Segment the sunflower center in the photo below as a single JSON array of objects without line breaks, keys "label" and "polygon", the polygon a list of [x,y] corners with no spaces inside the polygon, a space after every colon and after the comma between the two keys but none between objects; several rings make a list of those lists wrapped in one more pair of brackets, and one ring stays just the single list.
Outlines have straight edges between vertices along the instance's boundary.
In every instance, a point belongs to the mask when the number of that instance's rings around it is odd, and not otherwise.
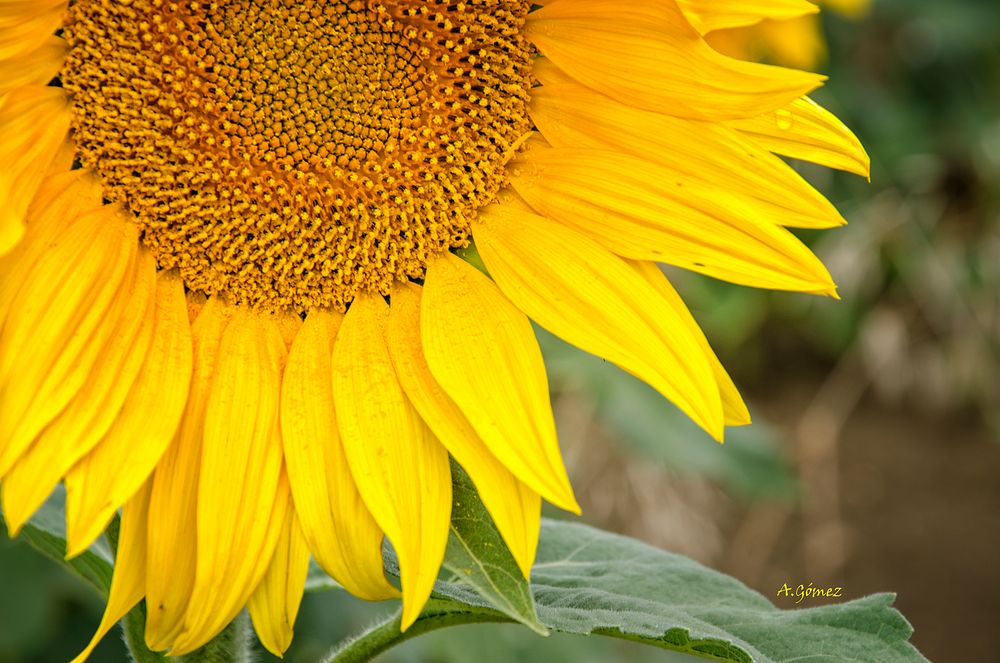
[{"label": "sunflower center", "polygon": [[532,52],[521,31],[530,0],[352,0],[219,0],[208,2],[153,0],[74,0],[64,35],[72,50],[60,78],[73,95],[75,140],[80,161],[100,174],[108,200],[123,204],[137,217],[144,241],[163,268],[178,267],[189,288],[265,309],[344,308],[362,289],[386,294],[394,280],[421,277],[431,255],[466,244],[475,210],[492,201],[505,182],[504,168],[519,140],[531,129],[527,108]]}]

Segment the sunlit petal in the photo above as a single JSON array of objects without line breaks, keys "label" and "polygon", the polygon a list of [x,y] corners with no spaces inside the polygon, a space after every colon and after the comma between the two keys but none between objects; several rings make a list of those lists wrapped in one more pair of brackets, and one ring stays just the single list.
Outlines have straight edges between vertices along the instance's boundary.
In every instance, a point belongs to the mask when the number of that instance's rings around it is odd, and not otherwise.
[{"label": "sunlit petal", "polygon": [[333,342],[342,320],[342,315],[313,310],[307,317],[292,345],[282,387],[281,410],[282,437],[286,462],[299,521],[310,549],[323,569],[357,596],[373,600],[390,598],[399,594],[385,579],[381,552],[383,533],[367,509],[354,483],[337,426],[333,394],[332,350]]},{"label": "sunlit petal", "polygon": [[579,507],[573,495],[558,446],[548,393],[547,379],[540,351],[527,317],[509,302],[491,281],[473,267],[453,255],[446,254],[429,265],[421,305],[421,336],[425,356],[432,375],[459,408],[488,448],[516,476],[550,502],[578,514]]},{"label": "sunlit petal", "polygon": [[192,327],[193,353],[193,367],[188,401],[178,430],[172,443],[156,467],[150,501],[150,521],[157,525],[149,530],[147,570],[147,619],[145,636],[147,644],[153,650],[166,650],[179,633],[194,581],[196,560],[196,541],[191,535],[196,519],[205,412],[213,374],[219,358],[219,344],[232,310],[217,298],[212,298],[204,305]]},{"label": "sunlit petal", "polygon": [[718,389],[710,365],[688,321],[625,261],[600,246],[596,241],[543,218],[514,208],[498,205],[483,211],[474,231],[480,253],[498,286],[517,306],[539,324],[578,347],[613,362],[658,389],[719,441],[723,435],[723,413]]},{"label": "sunlit petal", "polygon": [[678,4],[691,22],[702,34],[721,29],[739,27],[756,24],[765,19],[784,20],[817,13],[819,9],[817,5],[807,0],[677,0]]},{"label": "sunlit petal", "polygon": [[540,526],[540,496],[513,475],[487,447],[462,413],[433,377],[423,354],[420,327],[420,287],[411,283],[398,285],[393,291],[388,331],[389,349],[398,378],[408,397],[424,420],[448,451],[463,467],[473,481],[482,500],[523,573],[528,578],[535,555]]},{"label": "sunlit petal", "polygon": [[274,655],[281,657],[291,644],[294,626],[304,592],[306,578],[308,574],[310,556],[308,547],[295,515],[295,510],[289,502],[281,535],[265,575],[249,599],[248,610],[261,644]]},{"label": "sunlit petal", "polygon": [[64,143],[69,129],[70,109],[65,93],[59,88],[37,85],[17,88],[0,98],[0,161],[4,166],[0,173],[0,255],[9,252],[24,234],[25,216],[29,205],[51,163]]},{"label": "sunlit petal", "polygon": [[451,500],[450,472],[446,451],[435,439],[402,390],[392,365],[386,339],[389,308],[381,298],[369,295],[355,299],[337,335],[333,355],[334,397],[338,410],[338,423],[352,475],[366,505],[393,545],[399,559],[403,599],[402,628],[406,628],[413,623],[429,596],[444,554],[450,520]]},{"label": "sunlit petal", "polygon": [[691,182],[679,182],[672,171],[650,161],[610,150],[532,147],[515,163],[510,183],[537,212],[588,233],[616,253],[628,258],[665,262],[736,283],[755,287],[832,294],[836,289],[827,270],[811,251],[788,231],[768,221],[753,217],[753,209],[718,188]]},{"label": "sunlit petal", "polygon": [[149,529],[148,508],[151,484],[146,483],[123,507],[114,571],[107,605],[98,629],[87,647],[71,663],[83,663],[108,631],[142,598],[145,590],[145,571],[147,555],[147,534]]},{"label": "sunlit petal", "polygon": [[[182,282],[175,271],[159,271],[156,283],[153,338],[144,363],[114,422],[97,447],[75,465],[66,475],[68,556],[79,554],[98,536],[119,506],[129,498],[152,472],[176,433],[187,400],[192,368],[192,339]],[[157,417],[148,416],[155,410]]]},{"label": "sunlit petal", "polygon": [[196,511],[197,535],[197,561],[194,581],[182,631],[171,649],[172,655],[181,655],[203,644],[226,626],[240,611],[265,573],[283,527],[289,487],[282,473],[282,455],[278,416],[281,373],[288,353],[275,321],[238,309],[222,334],[206,403]]},{"label": "sunlit petal", "polygon": [[783,107],[756,117],[732,122],[732,126],[774,153],[815,163],[868,177],[870,173],[870,159],[857,137],[834,115],[809,98],[803,97]]},{"label": "sunlit petal", "polygon": [[578,81],[615,99],[648,110],[668,109],[677,116],[711,120],[735,119],[775,110],[819,86],[824,76],[730,59],[719,54],[705,43],[683,15],[674,0],[644,1],[625,4],[598,0],[553,0],[528,16],[527,33],[541,53]]}]

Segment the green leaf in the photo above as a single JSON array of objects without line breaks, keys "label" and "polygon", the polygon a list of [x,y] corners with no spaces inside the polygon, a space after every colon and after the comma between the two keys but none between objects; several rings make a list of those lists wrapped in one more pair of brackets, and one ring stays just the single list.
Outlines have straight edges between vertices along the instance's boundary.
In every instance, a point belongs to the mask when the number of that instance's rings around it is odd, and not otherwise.
[{"label": "green leaf", "polygon": [[453,573],[453,578],[469,585],[493,607],[542,635],[547,635],[547,630],[538,620],[532,595],[527,582],[481,501],[470,478],[458,464],[452,461],[453,499],[451,530],[443,568]]},{"label": "green leaf", "polygon": [[[461,467],[452,460],[453,498],[451,530],[441,573],[432,596],[467,606],[476,606],[493,609],[543,635],[549,632],[539,620],[530,588],[479,497],[471,480]],[[398,559],[388,542],[383,549],[386,569],[391,576],[399,577]]]},{"label": "green leaf", "polygon": [[103,535],[83,553],[70,560],[65,559],[66,545],[64,513],[65,501],[65,490],[60,484],[41,507],[22,529],[20,535],[34,547],[46,555],[67,567],[88,581],[101,595],[106,597],[110,589],[113,567],[113,555]]},{"label": "green leaf", "polygon": [[[778,610],[768,599],[734,579],[685,558],[627,538],[581,525],[543,519],[541,543],[531,583],[540,622],[550,629],[566,633],[608,635],[707,658],[738,663],[787,663],[800,660],[821,663],[876,661],[880,663],[919,663],[928,661],[907,641],[913,630],[902,615],[892,607],[893,594],[879,594],[840,604],[793,610]],[[491,609],[491,601],[470,593],[468,585],[442,580],[436,587],[436,597],[471,606],[471,614],[481,622],[483,610]]]},{"label": "green leaf", "polygon": [[841,604],[796,610],[780,610],[764,597],[736,580],[679,555],[668,553],[637,541],[576,524],[544,520],[538,560],[533,573],[533,587],[541,621],[555,630],[579,634],[602,633],[725,661],[772,663],[805,660],[817,663],[876,661],[883,663],[909,663],[927,660],[907,642],[913,630],[903,616],[891,607],[894,597],[885,593]]}]

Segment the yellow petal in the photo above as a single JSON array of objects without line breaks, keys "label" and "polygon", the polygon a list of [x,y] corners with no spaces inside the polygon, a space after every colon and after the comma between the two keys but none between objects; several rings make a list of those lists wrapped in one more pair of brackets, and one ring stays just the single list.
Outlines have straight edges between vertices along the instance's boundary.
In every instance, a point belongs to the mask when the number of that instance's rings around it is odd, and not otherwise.
[{"label": "yellow petal", "polygon": [[65,7],[68,0],[0,0],[0,26],[7,26],[9,22],[14,22],[26,20],[40,13],[46,12],[58,7]]},{"label": "yellow petal", "polygon": [[781,108],[753,118],[734,121],[729,124],[774,153],[819,164],[853,173],[865,177],[870,176],[870,159],[857,137],[834,115],[809,98],[803,97]]},{"label": "yellow petal", "polygon": [[761,29],[769,48],[773,54],[773,61],[792,67],[814,69],[820,66],[827,58],[827,49],[821,21],[818,16],[808,16],[786,21],[766,21],[762,23]]},{"label": "yellow petal", "polygon": [[36,264],[60,238],[61,234],[78,218],[84,213],[102,207],[102,194],[99,181],[90,171],[81,169],[45,178],[28,210],[29,227],[24,238],[8,254],[0,256],[0,327],[5,321],[12,302],[19,290],[30,281],[29,277]]},{"label": "yellow petal", "polygon": [[[61,231],[72,223],[83,213],[103,206],[103,186],[97,174],[85,168],[64,172],[47,174],[28,208],[28,218],[33,233],[36,228],[52,227]],[[74,148],[72,141],[66,141],[63,145],[63,150]]]},{"label": "yellow petal", "polygon": [[256,313],[237,310],[222,336],[206,404],[196,512],[197,536],[197,558],[195,579],[182,630],[171,649],[171,655],[182,655],[202,645],[222,630],[241,610],[264,575],[282,530],[288,498],[288,485],[283,473],[278,413],[281,376],[286,357],[286,348],[275,322]]},{"label": "yellow petal", "polygon": [[783,20],[816,13],[820,10],[816,5],[806,0],[678,0],[678,4],[689,20],[702,35],[714,30],[752,25],[764,19]]},{"label": "yellow petal", "polygon": [[[49,165],[49,169],[46,173],[46,178],[57,177],[63,175],[72,170],[84,170],[82,169],[74,169],[74,163],[76,159],[77,148],[71,134],[62,144],[59,148],[55,156]],[[37,200],[38,192],[35,197]]]},{"label": "yellow petal", "polygon": [[548,143],[556,147],[573,147],[617,150],[655,162],[669,170],[677,186],[719,189],[722,181],[726,192],[747,209],[750,216],[761,221],[796,227],[826,228],[845,224],[844,220],[831,203],[783,161],[730,127],[714,123],[684,119],[647,111],[614,101],[608,97],[578,84],[552,82],[554,69],[539,62],[534,72],[544,85],[533,90],[530,110],[533,120]]},{"label": "yellow petal", "polygon": [[85,550],[106,526],[117,508],[129,498],[150,475],[176,433],[187,400],[192,368],[192,342],[182,281],[175,270],[157,272],[153,338],[143,366],[116,419],[97,447],[72,468],[65,478],[67,493],[67,555],[71,557]]},{"label": "yellow petal", "polygon": [[512,164],[510,179],[516,191],[538,212],[589,234],[616,253],[628,258],[665,262],[725,280],[755,287],[832,294],[836,290],[825,267],[799,240],[783,228],[752,216],[754,210],[714,185],[678,181],[673,171],[649,161],[613,151],[569,148],[540,148],[533,146]]},{"label": "yellow petal", "polygon": [[10,309],[11,303],[21,288],[30,282],[31,273],[43,255],[47,254],[54,244],[59,243],[61,235],[83,214],[103,207],[102,194],[99,181],[90,170],[81,169],[45,178],[30,206],[27,215],[30,224],[23,240],[5,255],[0,255],[0,327],[5,322]]},{"label": "yellow petal", "polygon": [[97,444],[110,428],[122,406],[146,358],[152,337],[156,265],[151,253],[142,248],[135,268],[118,296],[124,299],[123,312],[119,319],[106,321],[112,328],[103,347],[99,352],[85,384],[62,412],[43,430],[29,450],[14,466],[4,478],[4,508],[12,528],[16,530],[38,508],[65,473]]},{"label": "yellow petal", "polygon": [[541,53],[578,81],[619,101],[652,111],[668,110],[673,115],[698,119],[719,120],[750,117],[779,108],[814,89],[824,80],[822,76],[727,58],[709,47],[687,21],[673,0],[638,0],[626,4],[597,0],[553,0],[540,9],[529,14],[525,31]]},{"label": "yellow petal", "polygon": [[433,377],[423,354],[420,331],[420,306],[421,288],[414,283],[398,284],[392,291],[388,334],[389,351],[399,380],[408,397],[423,419],[449,452],[470,476],[487,510],[525,577],[529,577],[537,547],[540,524],[540,495],[514,476],[487,447],[458,408]]},{"label": "yellow petal", "polygon": [[710,346],[704,334],[679,295],[658,265],[651,262],[629,261],[635,270],[655,288],[664,302],[672,306],[679,318],[681,324],[685,325],[698,342],[702,352],[708,359],[720,391],[726,426],[745,425],[751,423],[750,414],[737,388]]},{"label": "yellow petal", "polygon": [[[730,56],[753,60],[767,59],[772,62],[802,69],[816,69],[826,58],[826,42],[823,37],[822,25],[817,15],[795,18],[784,21],[763,21],[751,28],[740,28],[715,32],[707,36],[708,43],[719,52]],[[749,33],[743,36],[732,34],[742,32]],[[738,46],[742,40],[743,47]]]},{"label": "yellow petal", "polygon": [[430,594],[443,558],[450,524],[451,490],[450,468],[445,450],[433,437],[403,392],[392,366],[386,342],[388,307],[380,297],[363,294],[354,300],[337,335],[333,355],[334,394],[339,427],[352,474],[364,501],[376,521],[391,541],[399,559],[403,600],[402,629],[408,628],[415,620]]},{"label": "yellow petal", "polygon": [[473,230],[480,255],[500,289],[520,309],[540,325],[582,349],[607,359],[648,383],[673,402],[715,438],[722,440],[724,424],[719,391],[710,365],[688,323],[658,292],[626,263],[593,240],[542,217],[513,208],[496,205],[481,211]]},{"label": "yellow petal", "polygon": [[44,428],[59,414],[86,383],[101,350],[114,330],[125,298],[121,296],[127,274],[132,270],[138,246],[137,228],[126,221],[121,210],[110,206],[91,213],[68,228],[29,269],[20,288],[10,303],[7,319],[0,336],[0,476],[6,475],[13,463]]},{"label": "yellow petal", "polygon": [[100,624],[90,643],[71,663],[83,663],[108,631],[141,599],[144,593],[144,581],[147,553],[148,511],[150,484],[146,483],[123,507],[113,578],[106,608]]},{"label": "yellow petal", "polygon": [[28,86],[14,89],[3,98],[0,104],[0,196],[0,255],[8,252],[20,239],[24,232],[26,212],[50,165],[64,143],[69,130],[70,108],[66,94],[61,88],[46,86]]},{"label": "yellow petal", "polygon": [[205,303],[192,327],[193,357],[192,374],[188,399],[176,436],[156,467],[150,501],[150,520],[157,525],[149,531],[147,574],[147,620],[145,637],[148,646],[154,650],[165,650],[179,633],[194,581],[196,554],[195,539],[192,535],[195,528],[205,410],[212,378],[218,358],[221,336],[233,311],[216,296]]},{"label": "yellow petal", "polygon": [[332,347],[343,316],[321,311],[309,312],[292,345],[282,385],[281,420],[283,445],[292,492],[302,530],[314,556],[323,569],[353,594],[368,600],[380,600],[398,596],[398,591],[385,579],[381,551],[383,534],[367,509],[353,480],[337,426],[333,396]]},{"label": "yellow petal", "polygon": [[476,269],[449,252],[429,263],[421,305],[421,334],[424,353],[432,375],[459,408],[488,448],[517,477],[553,504],[575,513],[580,513],[559,450],[549,397],[547,378],[540,350],[528,319],[510,303],[491,281]]},{"label": "yellow petal", "polygon": [[23,56],[35,50],[49,38],[61,26],[66,10],[68,0],[7,0],[0,5],[0,61]]},{"label": "yellow petal", "polygon": [[65,41],[53,36],[44,42],[38,49],[20,58],[5,60],[0,60],[0,96],[18,87],[33,85],[41,86],[45,85],[57,75],[68,51]]},{"label": "yellow petal", "polygon": [[291,643],[294,625],[304,592],[310,557],[308,547],[295,514],[295,510],[289,502],[281,535],[265,575],[251,596],[247,607],[257,635],[262,645],[275,656],[281,657]]},{"label": "yellow petal", "polygon": [[729,57],[738,59],[759,61],[765,58],[765,54],[760,53],[761,47],[757,26],[747,28],[736,28],[715,30],[705,35],[706,42],[715,50]]}]

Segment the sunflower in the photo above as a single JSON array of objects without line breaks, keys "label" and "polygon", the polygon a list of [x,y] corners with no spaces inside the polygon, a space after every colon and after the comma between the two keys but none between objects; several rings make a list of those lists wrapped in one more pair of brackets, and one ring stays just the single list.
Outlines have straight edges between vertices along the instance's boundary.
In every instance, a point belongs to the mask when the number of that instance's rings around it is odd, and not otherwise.
[{"label": "sunflower", "polygon": [[730,56],[751,59],[767,59],[788,66],[802,68],[815,68],[826,59],[827,49],[818,15],[821,5],[849,18],[857,18],[868,11],[872,0],[770,0],[766,2],[744,2],[728,3],[728,7],[720,7],[718,0],[677,0],[686,15],[715,49]]},{"label": "sunflower", "polygon": [[[866,173],[867,157],[849,130],[804,95],[822,83],[818,75],[728,59],[710,48],[673,0],[551,0],[538,5],[526,0],[210,0],[0,0],[0,472],[4,518],[15,534],[61,480],[66,485],[68,556],[84,551],[122,509],[118,556],[107,612],[92,646],[129,608],[145,598],[147,645],[179,656],[203,645],[247,606],[263,646],[280,655],[289,645],[310,556],[352,593],[366,599],[403,598],[402,628],[412,624],[427,599],[444,555],[451,507],[450,456],[467,471],[526,578],[538,540],[541,499],[579,513],[558,446],[542,358],[529,320],[647,381],[721,442],[725,426],[750,422],[744,402],[657,262],[749,286],[834,295],[836,287],[820,261],[786,228],[838,227],[842,216],[776,154]],[[401,561],[400,590],[385,579],[380,548],[387,537]],[[730,2],[753,14],[762,3]],[[699,20],[714,20],[707,2]]]}]

